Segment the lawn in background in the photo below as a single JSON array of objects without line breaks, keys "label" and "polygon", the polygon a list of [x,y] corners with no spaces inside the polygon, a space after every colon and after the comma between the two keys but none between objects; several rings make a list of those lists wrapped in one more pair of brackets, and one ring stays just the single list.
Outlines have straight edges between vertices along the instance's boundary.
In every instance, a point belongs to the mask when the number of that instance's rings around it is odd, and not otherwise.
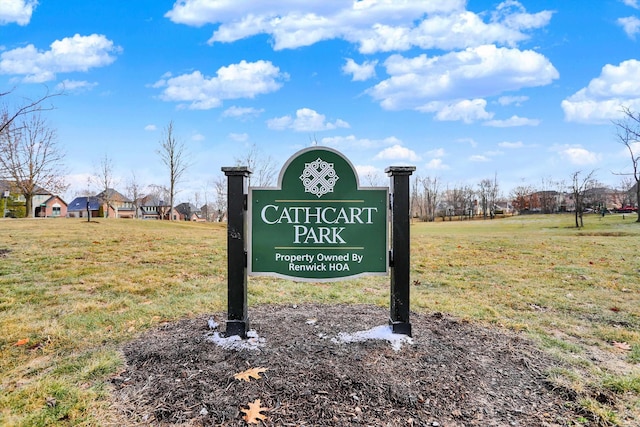
[{"label": "lawn in background", "polygon": [[[76,219],[0,220],[0,425],[100,425],[109,423],[108,379],[123,366],[119,348],[122,343],[160,323],[203,314],[224,313],[226,306],[226,227],[222,224],[100,219],[89,222]],[[448,313],[467,321],[519,331],[565,363],[566,368],[546,372],[550,382],[561,390],[576,395],[585,412],[584,422],[625,425],[630,419],[640,423],[640,225],[627,215],[586,216],[584,229],[572,228],[572,215],[533,215],[502,219],[429,223],[414,222],[411,226],[411,310]],[[386,306],[389,300],[389,278],[378,277],[331,283],[300,283],[276,279],[249,278],[249,309],[256,304],[297,304],[307,302],[331,304],[365,303]]]}]

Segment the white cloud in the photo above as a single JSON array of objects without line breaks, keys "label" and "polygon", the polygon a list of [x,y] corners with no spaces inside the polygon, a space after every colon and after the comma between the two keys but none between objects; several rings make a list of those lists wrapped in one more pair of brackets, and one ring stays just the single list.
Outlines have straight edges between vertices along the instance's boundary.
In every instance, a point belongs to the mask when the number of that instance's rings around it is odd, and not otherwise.
[{"label": "white cloud", "polygon": [[219,107],[225,99],[253,98],[259,95],[278,91],[282,85],[282,81],[287,79],[288,75],[268,61],[247,62],[243,59],[240,63],[218,68],[215,77],[206,77],[199,71],[174,77],[164,78],[155,83],[153,87],[164,88],[160,97],[164,101],[189,103],[187,107],[191,109],[204,110]]},{"label": "white cloud", "polygon": [[491,160],[487,157],[488,156],[483,155],[472,155],[469,157],[469,161],[476,162],[487,162]]},{"label": "white cloud", "polygon": [[472,138],[460,138],[456,140],[456,142],[461,143],[466,143],[470,144],[471,147],[477,147],[478,143]]},{"label": "white cloud", "polygon": [[505,141],[499,143],[498,146],[505,148],[512,149],[523,148],[524,146],[523,142],[521,141],[511,142]]},{"label": "white cloud", "polygon": [[510,118],[505,120],[491,120],[483,123],[483,125],[493,127],[498,127],[503,128],[507,127],[530,126],[538,126],[541,120],[525,118],[515,115]]},{"label": "white cloud", "polygon": [[503,106],[512,105],[519,106],[523,103],[527,101],[529,98],[528,96],[502,96],[498,98],[498,103]]},{"label": "white cloud", "polygon": [[66,79],[60,83],[56,85],[56,90],[60,91],[69,92],[83,92],[88,91],[92,89],[99,84],[85,81],[70,80]]},{"label": "white cloud", "polygon": [[430,160],[426,165],[425,163],[425,168],[429,170],[447,170],[451,168],[448,165],[444,164],[442,159],[438,158],[437,158]]},{"label": "white cloud", "polygon": [[443,148],[439,148],[437,149],[431,150],[426,153],[426,155],[430,157],[434,157],[438,158],[440,157],[444,157],[446,153],[444,149]]},{"label": "white cloud", "polygon": [[640,61],[632,59],[620,63],[618,66],[608,64],[603,67],[600,76],[591,80],[588,85],[569,97],[562,101],[561,105],[565,114],[565,120],[573,122],[604,124],[622,117],[621,109],[622,105],[636,111],[640,109],[640,80],[638,76],[640,72]]},{"label": "white cloud", "polygon": [[465,123],[471,123],[478,120],[485,120],[489,119],[494,115],[485,110],[486,105],[486,101],[482,99],[475,99],[473,100],[463,100],[448,104],[437,102],[430,103],[422,107],[417,108],[418,111],[427,112],[436,112],[435,118],[440,121],[462,121]]},{"label": "white cloud", "polygon": [[640,8],[638,5],[638,0],[622,0],[623,3],[628,6],[638,9]]},{"label": "white cloud", "polygon": [[362,186],[374,186],[372,187],[382,186],[387,183],[386,176],[383,170],[370,165],[353,165],[358,175],[359,179],[359,184]]},{"label": "white cloud", "polygon": [[553,12],[549,11],[545,11],[533,14],[529,14],[521,3],[515,0],[505,0],[497,6],[496,12],[492,13],[492,22],[502,22],[509,28],[518,29],[518,30],[539,28],[547,25],[549,22]]},{"label": "white cloud", "polygon": [[378,61],[366,61],[361,64],[357,64],[352,58],[348,58],[345,64],[342,68],[342,71],[346,74],[352,75],[352,81],[365,81],[376,76],[375,69]]},{"label": "white cloud", "polygon": [[628,16],[630,17],[620,18],[616,21],[623,29],[629,38],[635,40],[636,34],[640,33],[640,19],[634,16]]},{"label": "white cloud", "polygon": [[[528,14],[520,3],[513,1],[503,2],[493,14],[482,13],[478,14],[465,10],[466,0],[434,1],[430,0],[393,1],[313,0],[263,0],[249,3],[226,0],[215,1],[199,0],[184,0],[175,3],[173,9],[164,15],[174,22],[198,27],[212,23],[216,28],[209,42],[231,42],[261,34],[271,35],[274,50],[298,48],[311,45],[320,41],[340,38],[358,45],[361,53],[373,53],[383,51],[406,50],[416,47],[424,49],[456,49],[488,43],[496,43],[512,46],[528,38],[527,31],[547,26],[554,12],[546,11]],[[490,22],[484,22],[483,17],[490,17]]]},{"label": "white cloud", "polygon": [[568,146],[563,146],[553,148],[560,154],[563,159],[574,165],[582,166],[595,164],[599,161],[601,156],[588,150],[578,146]]},{"label": "white cloud", "polygon": [[264,112],[264,109],[258,109],[251,107],[242,107],[232,106],[223,112],[222,115],[224,117],[228,117],[241,119],[257,117]]},{"label": "white cloud", "polygon": [[198,141],[196,142],[202,141],[206,139],[204,135],[201,134],[196,132],[191,136],[191,140],[194,141]]},{"label": "white cloud", "polygon": [[420,157],[412,150],[403,146],[396,144],[383,150],[374,157],[379,160],[392,160],[409,161],[414,162],[420,160]]},{"label": "white cloud", "polygon": [[[450,105],[452,100],[467,99],[477,99],[523,88],[547,85],[560,75],[547,58],[531,50],[523,51],[507,48],[499,48],[493,45],[485,45],[458,52],[451,52],[441,56],[429,57],[425,54],[410,59],[399,55],[393,55],[385,61],[386,72],[391,76],[367,91],[373,98],[379,101],[382,107],[390,110],[411,109],[432,112],[440,105]],[[439,102],[446,104],[433,104]]]},{"label": "white cloud", "polygon": [[499,150],[492,150],[490,151],[485,152],[485,153],[486,156],[491,157],[499,156],[504,154],[504,152]]},{"label": "white cloud", "polygon": [[31,44],[21,48],[5,51],[0,54],[0,74],[24,75],[24,82],[45,82],[55,79],[56,73],[77,72],[85,72],[92,68],[105,66],[114,62],[116,58],[114,55],[119,53],[123,50],[103,35],[94,34],[87,36],[76,35],[56,41],[50,44],[50,51],[39,51]]},{"label": "white cloud", "polygon": [[0,3],[0,25],[3,25],[11,23],[15,23],[22,26],[27,25],[30,21],[33,11],[38,4],[38,0],[2,0]]},{"label": "white cloud", "polygon": [[296,117],[286,116],[281,117],[268,120],[267,123],[268,128],[275,130],[293,129],[293,130],[301,132],[309,132],[331,130],[338,128],[348,128],[350,124],[338,118],[334,123],[327,122],[325,115],[317,113],[316,111],[308,108],[303,108],[296,111]]},{"label": "white cloud", "polygon": [[354,135],[345,136],[325,137],[320,140],[321,144],[324,145],[339,148],[342,150],[349,148],[358,149],[367,149],[378,148],[397,144],[401,144],[401,142],[398,138],[393,136],[381,139],[372,140],[365,138],[358,138]]},{"label": "white cloud", "polygon": [[291,127],[293,123],[293,120],[291,116],[281,116],[283,117],[275,118],[267,120],[267,128],[274,130],[283,130]]},{"label": "white cloud", "polygon": [[144,128],[145,131],[155,131],[157,130],[157,126],[153,124],[148,124],[150,125],[146,125]]},{"label": "white cloud", "polygon": [[230,133],[229,136],[230,139],[237,142],[245,142],[249,139],[249,135],[246,133]]}]

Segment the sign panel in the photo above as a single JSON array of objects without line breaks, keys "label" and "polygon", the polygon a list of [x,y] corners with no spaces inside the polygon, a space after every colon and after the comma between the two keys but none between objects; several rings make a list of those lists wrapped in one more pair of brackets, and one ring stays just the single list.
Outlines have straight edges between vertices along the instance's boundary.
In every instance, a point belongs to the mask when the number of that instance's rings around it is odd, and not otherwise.
[{"label": "sign panel", "polygon": [[280,173],[277,188],[249,188],[249,219],[248,274],[253,275],[270,275],[303,281],[330,281],[364,275],[386,275],[388,270],[388,188],[360,188],[355,170],[350,162],[341,153],[326,147],[310,147],[295,154],[287,161]]}]

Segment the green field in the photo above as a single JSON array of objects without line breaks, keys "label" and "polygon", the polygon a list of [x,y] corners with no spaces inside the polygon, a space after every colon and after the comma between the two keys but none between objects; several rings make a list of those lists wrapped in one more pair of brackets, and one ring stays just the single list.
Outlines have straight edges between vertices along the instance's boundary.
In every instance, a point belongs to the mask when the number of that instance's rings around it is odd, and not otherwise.
[{"label": "green field", "polygon": [[[226,309],[226,228],[221,224],[98,219],[92,223],[76,219],[0,220],[0,425],[107,425],[113,419],[109,407],[109,378],[123,367],[118,346],[159,323],[207,313],[223,313]],[[576,425],[640,425],[640,225],[627,215],[586,216],[584,229],[572,228],[573,219],[570,215],[536,216],[494,220],[412,224],[411,310],[448,313],[465,320],[521,332],[550,354],[566,363],[566,368],[546,372],[550,381],[562,391],[576,395],[585,415]],[[323,303],[364,303],[388,306],[389,279],[379,277],[332,283],[299,283],[269,278],[250,278],[249,306],[260,304],[318,302]]]}]

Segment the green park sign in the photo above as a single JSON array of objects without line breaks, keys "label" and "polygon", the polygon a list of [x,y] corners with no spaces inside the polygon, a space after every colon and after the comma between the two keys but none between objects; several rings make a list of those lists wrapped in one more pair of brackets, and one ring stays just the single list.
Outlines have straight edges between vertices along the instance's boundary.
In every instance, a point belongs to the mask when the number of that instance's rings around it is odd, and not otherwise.
[{"label": "green park sign", "polygon": [[387,187],[360,188],[356,172],[350,161],[337,151],[326,147],[311,147],[295,153],[285,164],[281,170],[276,188],[249,188],[248,207],[249,226],[248,233],[248,275],[269,275],[301,281],[332,281],[367,275],[388,275],[389,257],[388,233],[389,192]]},{"label": "green park sign", "polygon": [[252,171],[246,166],[222,167],[227,179],[227,260],[228,306],[226,335],[246,338],[249,325],[247,302],[248,275],[268,275],[296,280],[317,282],[332,281],[367,275],[386,275],[390,272],[390,309],[389,322],[393,332],[411,336],[410,309],[410,239],[409,178],[416,168],[412,166],[390,166],[384,170],[390,178],[390,188],[360,188],[354,167],[342,154],[328,147],[311,147],[294,154],[281,169],[277,188],[253,188],[247,186]]}]

